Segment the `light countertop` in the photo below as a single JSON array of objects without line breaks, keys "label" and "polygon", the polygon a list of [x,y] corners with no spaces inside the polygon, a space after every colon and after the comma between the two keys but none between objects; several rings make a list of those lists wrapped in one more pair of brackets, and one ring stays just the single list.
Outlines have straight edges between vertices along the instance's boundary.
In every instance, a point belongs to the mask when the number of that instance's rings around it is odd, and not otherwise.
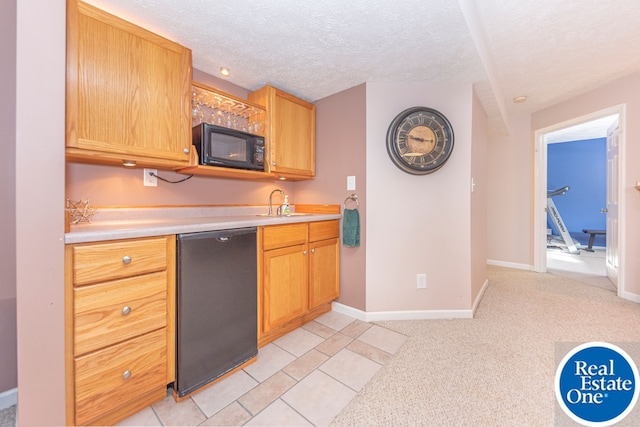
[{"label": "light countertop", "polygon": [[133,208],[99,209],[89,223],[82,223],[71,226],[70,232],[65,234],[65,243],[69,244],[156,236],[248,227],[340,219],[341,214],[297,214],[293,212],[291,216],[263,216],[267,213],[265,207],[178,207],[174,208]]}]

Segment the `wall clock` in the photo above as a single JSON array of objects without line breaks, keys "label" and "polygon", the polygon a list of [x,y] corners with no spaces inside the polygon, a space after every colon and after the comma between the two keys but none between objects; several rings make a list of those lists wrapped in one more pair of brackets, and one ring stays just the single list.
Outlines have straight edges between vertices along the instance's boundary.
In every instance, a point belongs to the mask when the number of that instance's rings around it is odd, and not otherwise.
[{"label": "wall clock", "polygon": [[387,134],[387,151],[394,164],[403,171],[411,174],[422,175],[433,173],[444,165],[449,158],[454,146],[454,134],[451,124],[443,114],[433,109],[425,107],[412,107],[398,114],[390,124]]}]

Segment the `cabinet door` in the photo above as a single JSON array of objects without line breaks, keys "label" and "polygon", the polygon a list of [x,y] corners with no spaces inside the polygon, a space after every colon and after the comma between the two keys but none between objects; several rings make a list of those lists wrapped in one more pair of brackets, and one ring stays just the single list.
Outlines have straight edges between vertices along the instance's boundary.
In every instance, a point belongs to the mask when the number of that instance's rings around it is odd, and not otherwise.
[{"label": "cabinet door", "polygon": [[262,322],[261,333],[266,333],[304,314],[307,310],[308,288],[308,258],[306,245],[297,245],[283,248],[270,250],[263,253],[264,270],[262,300]]},{"label": "cabinet door", "polygon": [[68,4],[67,49],[67,157],[72,160],[84,160],[103,163],[120,164],[125,160],[136,161],[138,166],[149,165],[172,168],[183,167],[189,164],[191,144],[190,110],[191,54],[190,50],[87,4],[70,0]]},{"label": "cabinet door", "polygon": [[309,301],[309,310],[338,298],[339,294],[339,239],[334,238],[315,242],[309,244],[310,251],[309,262],[310,266]]},{"label": "cabinet door", "polygon": [[276,128],[271,162],[275,162],[273,171],[311,177],[315,176],[315,109],[313,105],[297,99],[281,91],[276,91],[275,102],[275,113],[273,117]]},{"label": "cabinet door", "polygon": [[307,102],[274,87],[268,85],[248,95],[248,99],[265,106],[267,111],[267,132],[266,147],[269,170],[267,171],[292,179],[312,179],[315,175],[315,106]]}]

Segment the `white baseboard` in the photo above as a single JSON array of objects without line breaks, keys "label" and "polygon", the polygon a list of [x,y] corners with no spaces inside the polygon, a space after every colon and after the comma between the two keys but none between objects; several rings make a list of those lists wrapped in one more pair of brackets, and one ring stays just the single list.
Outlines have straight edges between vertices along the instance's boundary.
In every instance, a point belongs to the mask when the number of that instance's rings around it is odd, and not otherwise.
[{"label": "white baseboard", "polygon": [[332,309],[337,312],[366,322],[392,320],[435,320],[461,318],[473,318],[473,310],[418,310],[396,311],[372,312],[365,312],[339,303],[333,302]]},{"label": "white baseboard", "polygon": [[473,316],[474,315],[480,302],[489,284],[488,278],[487,280],[486,278],[482,288],[478,294],[475,300],[472,309]]},{"label": "white baseboard", "polygon": [[473,318],[473,314],[472,310],[413,310],[409,311],[401,311],[371,312],[367,313],[367,321],[403,320],[436,320]]},{"label": "white baseboard", "polygon": [[18,398],[18,389],[14,388],[1,393],[0,394],[0,410],[5,409],[17,404]]},{"label": "white baseboard", "polygon": [[637,303],[640,303],[640,295],[635,294],[628,292],[625,291],[620,294],[620,297],[627,300]]},{"label": "white baseboard", "polygon": [[533,271],[534,267],[530,265],[526,264],[508,262],[495,260],[487,260],[487,264],[497,266],[518,269],[522,270]]},{"label": "white baseboard", "polygon": [[337,302],[332,302],[332,310],[337,312],[362,321],[367,321],[366,316],[366,312],[351,307]]}]

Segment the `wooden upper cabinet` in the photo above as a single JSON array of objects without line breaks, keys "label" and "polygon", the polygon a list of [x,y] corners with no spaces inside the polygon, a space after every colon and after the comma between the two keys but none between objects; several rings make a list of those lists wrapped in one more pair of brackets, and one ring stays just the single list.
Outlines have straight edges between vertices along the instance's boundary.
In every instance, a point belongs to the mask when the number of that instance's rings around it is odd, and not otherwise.
[{"label": "wooden upper cabinet", "polygon": [[188,166],[190,161],[191,135],[190,101],[191,97],[191,50],[85,3],[67,0],[67,43],[66,140],[67,159],[120,165],[125,161],[135,161],[138,166],[155,166],[166,169],[175,169]]},{"label": "wooden upper cabinet", "polygon": [[315,105],[305,101],[274,87],[268,85],[248,95],[249,100],[265,106],[267,113],[267,135],[266,142],[269,159],[269,172],[291,179],[311,179],[315,177]]}]

